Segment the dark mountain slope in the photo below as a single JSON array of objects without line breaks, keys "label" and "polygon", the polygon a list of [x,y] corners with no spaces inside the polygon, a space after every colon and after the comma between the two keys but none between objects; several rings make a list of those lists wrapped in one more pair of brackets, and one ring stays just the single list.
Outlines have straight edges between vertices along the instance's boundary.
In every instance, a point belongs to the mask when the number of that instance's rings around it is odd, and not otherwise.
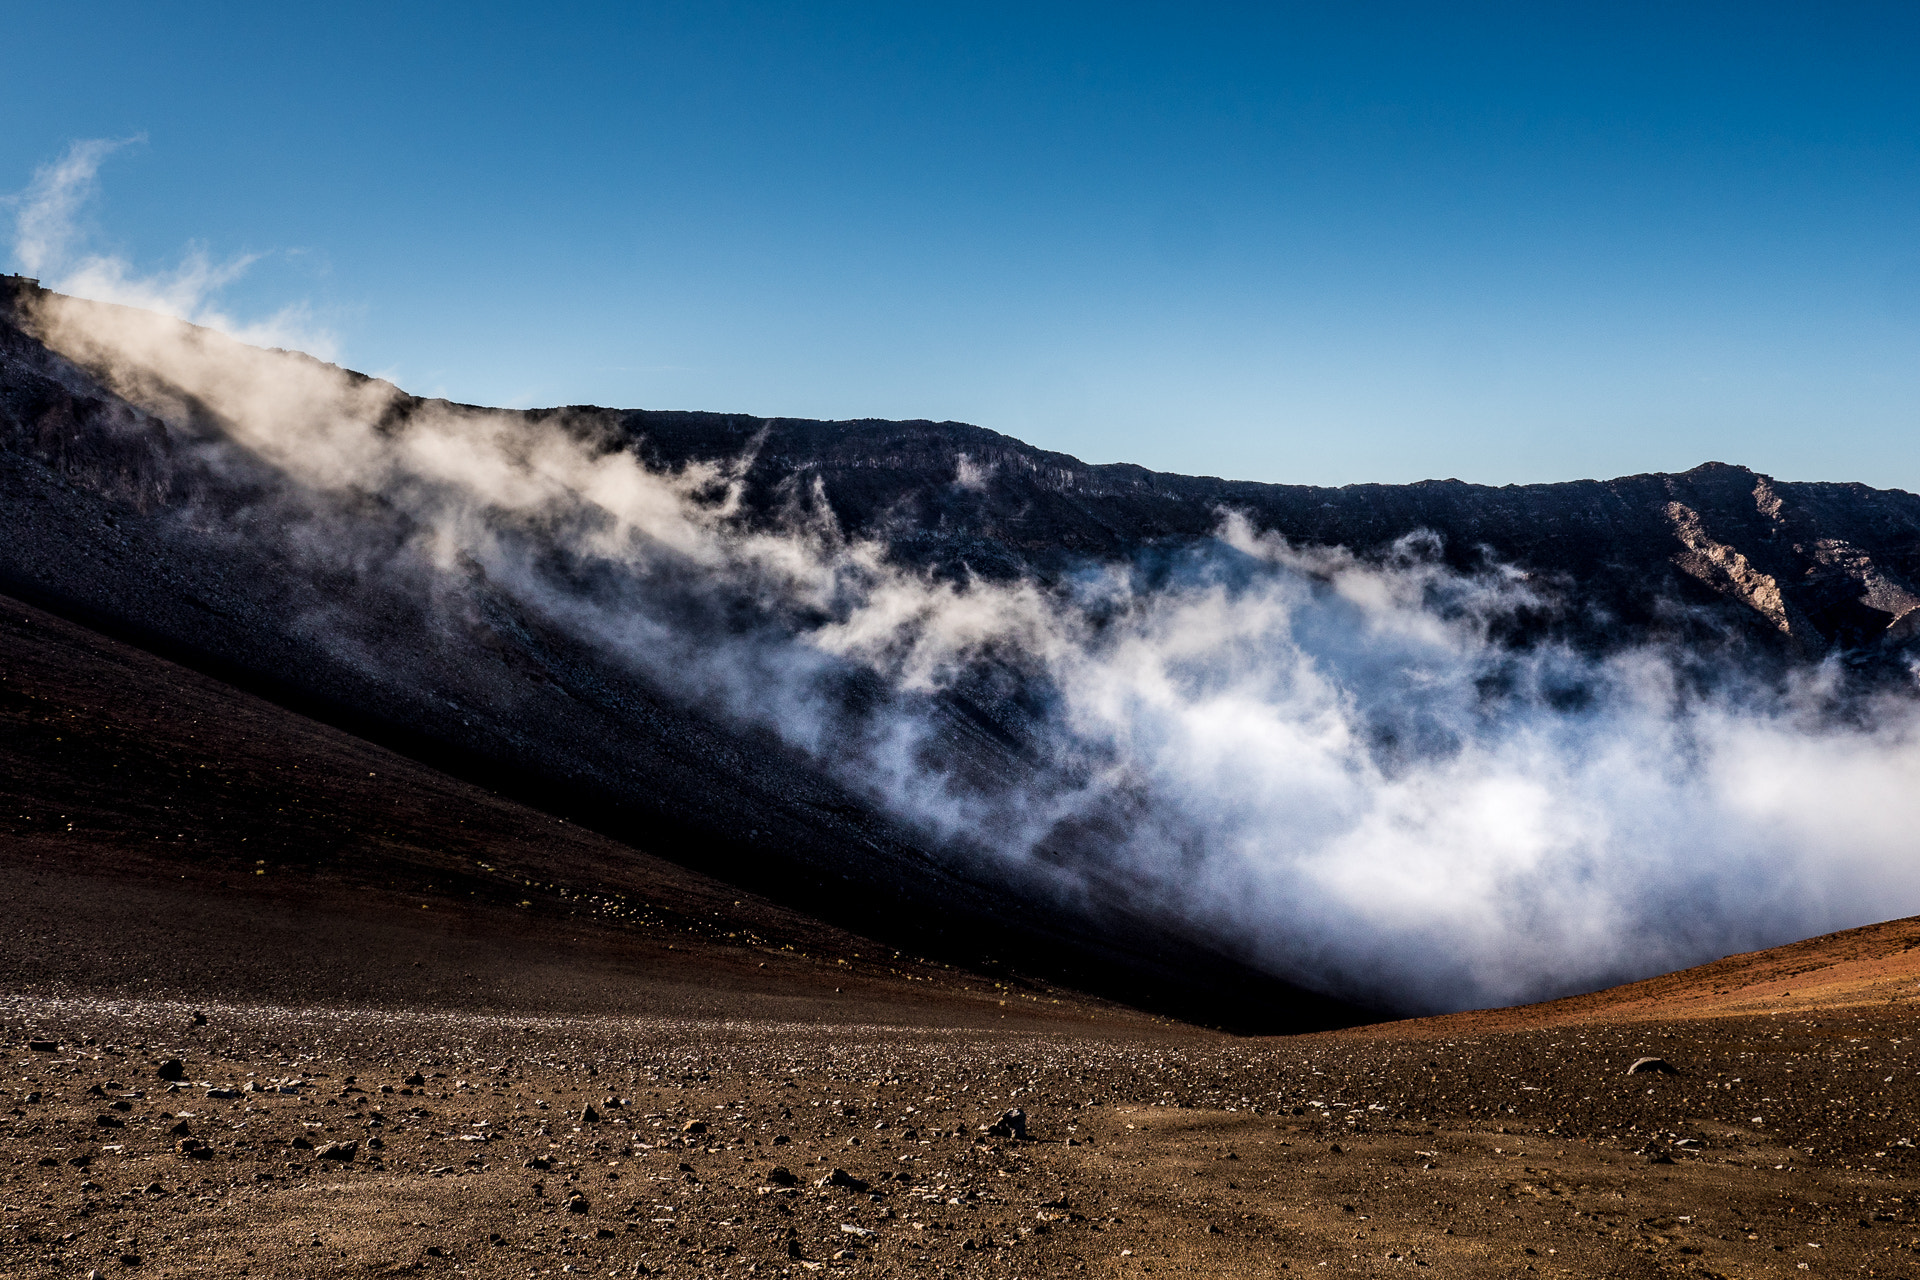
[{"label": "dark mountain slope", "polygon": [[[415,516],[380,492],[361,492],[345,509],[242,450],[211,447],[221,428],[214,410],[70,360],[35,336],[36,291],[15,284],[0,320],[0,583],[19,595],[689,867],[869,936],[959,963],[1017,968],[1186,1017],[1245,1028],[1292,1029],[1350,1021],[1361,1013],[1253,971],[1209,933],[1136,898],[1125,875],[1058,878],[1048,866],[966,861],[870,806],[780,737],[664,685],[536,610],[470,560],[440,567],[421,558]],[[1547,600],[1537,626],[1597,647],[1650,639],[1703,640],[1777,664],[1819,657],[1838,646],[1869,667],[1910,639],[1920,587],[1920,498],[1861,486],[1787,484],[1717,464],[1679,475],[1498,489],[1448,482],[1321,489],[1169,476],[1125,466],[1093,467],[962,424],[815,422],[575,408],[501,416],[670,466],[746,458],[744,502],[769,527],[815,486],[843,530],[882,540],[895,559],[950,574],[1052,576],[1087,558],[1127,557],[1205,536],[1227,506],[1292,539],[1383,555],[1397,539],[1428,531],[1459,566],[1495,557],[1531,575]],[[937,708],[954,755],[1016,781],[1024,765],[1017,723],[952,696]],[[389,432],[449,406],[385,391]]]},{"label": "dark mountain slope", "polygon": [[1216,528],[1223,508],[1246,513],[1255,525],[1303,544],[1344,546],[1375,555],[1416,530],[1437,534],[1448,563],[1468,569],[1489,558],[1519,567],[1558,587],[1588,638],[1619,643],[1657,634],[1688,635],[1709,624],[1805,657],[1877,644],[1897,620],[1920,604],[1920,496],[1858,484],[1782,482],[1740,467],[1711,462],[1683,474],[1498,487],[1444,480],[1402,485],[1292,486],[1173,475],[1124,464],[1094,466],[962,423],[863,421],[835,423],[711,414],[575,409],[552,412],[609,417],[659,465],[753,453],[752,495],[761,508],[772,511],[797,480],[817,478],[837,516],[848,529],[881,537],[902,559],[1002,576],[1065,565],[1077,557],[1124,558],[1152,541],[1203,538]]},{"label": "dark mountain slope", "polygon": [[1195,1020],[1249,1029],[1296,1029],[1342,1024],[1367,1015],[1263,974],[1111,893],[1104,901],[1063,904],[1042,871],[1027,885],[1003,867],[990,876],[927,854],[913,835],[848,793],[792,747],[679,700],[580,640],[530,615],[477,574],[444,583],[403,553],[404,521],[375,502],[356,512],[358,543],[342,562],[303,550],[300,522],[318,518],[301,494],[276,490],[269,477],[206,463],[190,427],[160,421],[11,323],[0,325],[0,580],[13,594],[717,879],[915,953],[995,972],[1024,972]]},{"label": "dark mountain slope", "polygon": [[0,954],[9,992],[111,993],[222,1002],[280,1001],[294,1006],[346,1002],[415,1013],[443,1007],[550,1016],[559,1013],[998,1027],[1098,1017],[1106,1027],[1141,1025],[1137,1014],[1083,1005],[1060,991],[986,981],[905,955],[458,780],[210,678],[0,596],[0,859],[9,883]]}]

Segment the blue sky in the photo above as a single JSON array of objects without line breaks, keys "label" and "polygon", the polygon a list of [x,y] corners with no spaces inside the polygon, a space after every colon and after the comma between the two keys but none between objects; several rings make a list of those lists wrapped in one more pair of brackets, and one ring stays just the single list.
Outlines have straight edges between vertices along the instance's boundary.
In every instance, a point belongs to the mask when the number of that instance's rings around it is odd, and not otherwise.
[{"label": "blue sky", "polygon": [[1265,480],[1322,483],[1450,477],[1501,484],[1684,468],[1711,457],[1798,479],[1850,479],[1920,490],[1920,10],[1904,5],[968,5],[133,5],[11,5],[8,73],[0,83],[0,188],[20,192],[79,140],[139,138],[105,155],[67,247],[164,276],[196,245],[217,265],[259,254],[210,304],[243,322],[301,303],[344,361],[426,393],[517,405],[581,402],[806,416],[958,418],[1096,460]]}]

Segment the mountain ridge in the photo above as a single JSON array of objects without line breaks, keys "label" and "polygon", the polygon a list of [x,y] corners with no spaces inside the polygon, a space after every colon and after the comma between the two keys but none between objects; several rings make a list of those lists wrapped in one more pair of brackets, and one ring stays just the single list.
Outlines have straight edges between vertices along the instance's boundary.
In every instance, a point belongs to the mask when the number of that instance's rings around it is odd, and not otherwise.
[{"label": "mountain ridge", "polygon": [[[408,518],[374,494],[355,499],[353,545],[339,547],[310,495],[243,450],[208,461],[218,413],[173,389],[164,395],[47,344],[32,312],[50,297],[14,282],[0,298],[0,588],[226,679],[707,874],[882,940],[928,934],[933,953],[975,964],[1005,964],[1221,1026],[1298,1029],[1373,1016],[1272,977],[1203,925],[1143,910],[1124,868],[1096,868],[1069,885],[1042,861],[1018,869],[935,855],[924,834],[878,809],[771,732],[735,722],[611,659],[463,562],[444,572],[412,556]],[[1561,641],[1597,649],[1653,642],[1771,672],[1835,659],[1862,678],[1904,678],[1920,599],[1920,496],[1859,485],[1798,484],[1714,462],[1684,473],[1501,488],[1450,481],[1316,488],[1167,475],[1124,464],[1089,465],[966,424],[811,421],[580,406],[516,412],[470,409],[524,430],[555,428],[607,458],[629,451],[661,474],[705,469],[736,481],[743,525],[777,528],[803,499],[829,515],[842,537],[870,540],[898,563],[940,579],[1057,580],[1090,563],[1142,557],[1212,539],[1226,510],[1292,542],[1390,558],[1403,543],[1460,571],[1516,573],[1536,587],[1542,603],[1499,638],[1512,646]],[[994,703],[991,690],[944,695],[932,712],[961,758],[1012,778],[1023,769],[1020,710]],[[400,433],[414,417],[462,408],[391,391],[379,429]],[[336,370],[385,395],[378,380]]]}]

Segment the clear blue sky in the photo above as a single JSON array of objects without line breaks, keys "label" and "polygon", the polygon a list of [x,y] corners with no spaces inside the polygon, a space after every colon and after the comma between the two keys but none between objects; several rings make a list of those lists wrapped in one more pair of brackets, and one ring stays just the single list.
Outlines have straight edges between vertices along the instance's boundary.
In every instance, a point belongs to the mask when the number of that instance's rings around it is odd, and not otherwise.
[{"label": "clear blue sky", "polygon": [[1900,4],[777,5],[182,5],[10,4],[0,102],[0,189],[18,191],[77,139],[145,136],[106,159],[84,218],[92,248],[164,270],[194,241],[215,257],[264,254],[221,301],[243,319],[306,299],[349,364],[462,400],[523,405],[576,402],[811,416],[960,418],[1096,460],[1268,480],[1332,483],[1448,476],[1497,483],[1680,469],[1714,457],[1795,478],[1920,485],[1920,5]]}]

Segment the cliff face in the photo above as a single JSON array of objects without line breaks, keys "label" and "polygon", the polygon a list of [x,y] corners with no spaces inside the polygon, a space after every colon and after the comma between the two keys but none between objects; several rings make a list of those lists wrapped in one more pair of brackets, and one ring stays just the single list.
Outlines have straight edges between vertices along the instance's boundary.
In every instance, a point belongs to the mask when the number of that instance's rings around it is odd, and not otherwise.
[{"label": "cliff face", "polygon": [[1491,487],[1446,480],[1403,485],[1293,486],[1172,475],[1123,464],[1093,466],[963,423],[865,421],[833,423],[702,414],[566,410],[608,417],[651,458],[663,464],[752,453],[752,499],[769,511],[795,483],[817,479],[836,515],[849,529],[882,537],[902,559],[996,576],[1054,569],[1080,558],[1121,559],[1154,542],[1206,537],[1229,509],[1300,544],[1341,546],[1379,556],[1404,536],[1423,531],[1437,535],[1444,559],[1461,569],[1496,560],[1536,576],[1567,610],[1570,630],[1599,645],[1720,631],[1809,659],[1837,649],[1857,655],[1905,640],[1913,624],[1893,628],[1920,603],[1920,495],[1857,484],[1787,482],[1714,461],[1680,474],[1647,474],[1609,480]]},{"label": "cliff face", "polygon": [[[222,436],[217,406],[43,341],[38,292],[15,282],[0,295],[0,586],[663,855],[880,938],[973,964],[1010,963],[1201,1020],[1278,1030],[1340,1022],[1350,1010],[1257,972],[1205,930],[1141,904],[1123,872],[1059,880],[1048,866],[986,865],[934,849],[925,832],[886,815],[789,741],[604,651],[466,558],[434,559],[413,510],[378,489],[324,494]],[[1520,645],[1549,634],[1594,648],[1657,639],[1787,665],[1841,652],[1856,666],[1896,670],[1920,612],[1920,497],[1858,485],[1785,483],[1719,463],[1682,474],[1493,489],[1451,481],[1322,489],[1166,475],[1130,466],[1092,466],[962,423],[808,421],[574,407],[487,418],[530,435],[549,430],[613,457],[630,450],[664,473],[705,462],[738,469],[743,525],[774,528],[807,502],[821,502],[843,533],[877,540],[894,560],[945,576],[1050,580],[1088,561],[1124,560],[1208,537],[1229,509],[1300,544],[1336,544],[1379,557],[1408,535],[1431,534],[1456,568],[1506,563],[1538,584],[1543,605],[1506,639]],[[1017,780],[1026,764],[1018,719],[951,694],[937,707],[951,751],[971,768]],[[467,413],[292,355],[277,358],[373,395],[383,433],[402,433],[414,417]],[[563,562],[544,570],[557,580],[592,571]]]}]

